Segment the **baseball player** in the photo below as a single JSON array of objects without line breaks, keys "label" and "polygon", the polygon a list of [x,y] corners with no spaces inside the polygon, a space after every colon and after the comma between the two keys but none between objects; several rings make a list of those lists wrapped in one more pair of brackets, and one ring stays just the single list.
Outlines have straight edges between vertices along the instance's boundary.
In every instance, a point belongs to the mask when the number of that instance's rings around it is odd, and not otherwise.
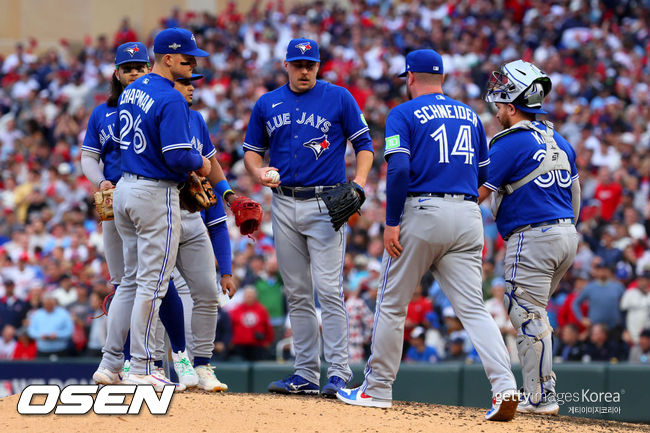
[{"label": "baseball player", "polygon": [[396,107],[391,111],[386,121],[385,156],[388,161],[386,226],[384,233],[385,251],[382,262],[382,283],[378,294],[372,342],[372,353],[365,368],[365,380],[360,388],[339,390],[337,397],[348,404],[384,408],[391,407],[392,388],[399,366],[403,347],[404,325],[408,304],[422,276],[430,270],[450,301],[479,355],[492,386],[492,407],[485,416],[490,420],[509,420],[514,416],[518,402],[515,379],[511,371],[508,353],[498,328],[483,302],[481,287],[483,232],[481,214],[477,203],[478,187],[487,177],[489,158],[484,129],[476,113],[469,107],[444,95],[442,87],[444,69],[441,56],[433,50],[416,50],[407,55],[405,72],[407,88],[411,100]]},{"label": "baseball player", "polygon": [[560,280],[572,264],[577,250],[578,238],[574,224],[579,214],[580,188],[575,160],[576,155],[571,145],[555,131],[551,123],[536,121],[536,114],[547,114],[542,108],[543,98],[551,91],[551,79],[531,63],[518,60],[504,65],[494,72],[487,88],[486,101],[496,104],[498,120],[504,129],[492,139],[490,151],[491,168],[488,179],[479,191],[481,202],[494,192],[493,205],[498,230],[506,242],[505,272],[506,288],[505,304],[512,322],[517,331],[517,347],[522,369],[524,395],[517,411],[556,415],[560,409],[555,397],[555,376],[552,370],[552,331],[545,308]]},{"label": "baseball player", "polygon": [[[215,267],[215,253],[213,247],[223,250],[227,249],[229,256],[230,248],[227,231],[223,237],[223,228],[212,228],[213,245],[208,234],[210,227],[226,220],[222,202],[218,201],[214,211],[205,211],[210,217],[210,225],[204,224],[201,213],[181,210],[181,230],[178,255],[176,265],[180,275],[173,277],[184,297],[189,293],[192,301],[185,314],[191,318],[190,334],[190,351],[194,360],[194,369],[198,377],[198,387],[208,391],[225,391],[229,387],[217,379],[209,363],[214,347],[214,340],[216,331],[218,298],[219,291]],[[190,110],[190,133],[192,146],[206,158],[210,159],[212,171],[207,177],[214,179],[213,183],[226,182],[225,177],[216,158],[216,151],[212,143],[204,120],[199,112]],[[187,79],[183,77],[176,80],[175,88],[185,97],[187,104],[191,107],[194,88],[191,81],[204,77],[196,74]],[[232,296],[236,291],[228,264],[222,257],[222,290]],[[225,197],[230,202],[236,198],[227,185]],[[159,337],[157,346],[161,348]],[[223,268],[229,272],[226,276]],[[176,364],[173,352],[172,357]]]},{"label": "baseball player", "polygon": [[[362,189],[373,161],[373,150],[368,127],[356,102],[346,89],[315,79],[320,65],[319,45],[311,39],[294,39],[288,45],[284,66],[289,76],[289,83],[260,97],[253,109],[244,144],[244,161],[249,172],[260,184],[273,188],[272,223],[279,268],[284,284],[296,353],[293,376],[270,383],[269,392],[300,394],[318,394],[320,386],[319,331],[314,298],[316,292],[322,308],[323,335],[325,360],[329,363],[328,382],[321,391],[324,396],[332,397],[352,377],[348,362],[348,325],[342,290],[342,277],[345,242],[344,230],[334,231],[326,209],[316,200],[316,193],[346,181],[344,156],[347,140],[351,141],[356,153],[356,182]],[[263,156],[269,150],[271,166],[263,167]]]},{"label": "baseball player", "polygon": [[[174,80],[181,77],[190,78],[196,63],[195,56],[207,56],[206,52],[197,48],[194,36],[188,30],[174,28],[161,31],[154,40],[155,63],[151,73],[141,77],[125,89],[121,96],[118,108],[119,116],[122,177],[118,182],[114,194],[115,225],[123,242],[125,269],[121,284],[112,303],[118,311],[132,311],[130,318],[131,340],[131,371],[125,382],[136,384],[152,384],[157,390],[171,382],[152,365],[160,300],[167,290],[170,275],[177,258],[180,230],[179,184],[185,180],[188,172],[197,170],[200,175],[207,175],[211,170],[210,161],[192,148],[189,127],[189,109],[184,97],[174,88]],[[111,352],[112,357],[104,357],[100,366],[115,373],[121,366],[121,351],[114,347],[104,349]]]}]

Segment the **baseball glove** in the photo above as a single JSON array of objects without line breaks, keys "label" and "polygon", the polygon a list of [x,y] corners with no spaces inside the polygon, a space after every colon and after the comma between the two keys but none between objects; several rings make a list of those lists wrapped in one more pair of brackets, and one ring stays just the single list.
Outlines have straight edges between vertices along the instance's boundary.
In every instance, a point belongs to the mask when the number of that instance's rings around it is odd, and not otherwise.
[{"label": "baseball glove", "polygon": [[182,208],[187,210],[190,212],[196,212],[211,207],[217,203],[217,199],[212,187],[208,180],[204,177],[200,177],[196,173],[191,172],[180,190],[179,196],[181,205]]},{"label": "baseball glove", "polygon": [[241,196],[232,202],[231,209],[235,217],[235,223],[240,229],[240,233],[243,235],[250,235],[259,229],[263,217],[263,213],[261,205],[247,197]]},{"label": "baseball glove", "polygon": [[113,204],[113,193],[116,188],[110,188],[110,189],[98,191],[94,193],[94,197],[95,205],[96,209],[101,221],[108,221],[114,219]]},{"label": "baseball glove", "polygon": [[317,195],[325,204],[328,209],[331,221],[335,231],[338,231],[348,220],[353,213],[358,212],[365,200],[365,194],[363,188],[354,182],[336,184],[333,188],[317,193]]}]

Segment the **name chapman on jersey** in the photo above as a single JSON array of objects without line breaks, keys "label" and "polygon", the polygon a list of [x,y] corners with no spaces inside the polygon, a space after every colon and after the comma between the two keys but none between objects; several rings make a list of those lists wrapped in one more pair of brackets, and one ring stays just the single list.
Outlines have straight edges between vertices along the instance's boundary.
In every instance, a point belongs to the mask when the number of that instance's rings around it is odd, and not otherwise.
[{"label": "name chapman on jersey", "polygon": [[[302,112],[301,117],[295,122],[298,124],[310,125],[324,133],[328,132],[332,123],[325,118],[318,115],[310,114],[308,116],[306,112]],[[266,122],[266,128],[269,138],[275,130],[281,127],[292,123],[290,113],[283,113],[272,117],[272,119]]]},{"label": "name chapman on jersey", "polygon": [[420,107],[422,108],[414,111],[413,114],[420,120],[420,124],[424,124],[431,120],[443,118],[446,119],[450,119],[469,120],[476,128],[478,121],[478,117],[474,111],[467,107],[459,105],[437,104],[438,105],[431,104]]},{"label": "name chapman on jersey", "polygon": [[144,91],[140,89],[130,89],[126,88],[123,92],[120,98],[120,104],[124,104],[128,103],[136,105],[143,111],[148,115],[148,112],[155,102],[155,101],[149,94]]}]

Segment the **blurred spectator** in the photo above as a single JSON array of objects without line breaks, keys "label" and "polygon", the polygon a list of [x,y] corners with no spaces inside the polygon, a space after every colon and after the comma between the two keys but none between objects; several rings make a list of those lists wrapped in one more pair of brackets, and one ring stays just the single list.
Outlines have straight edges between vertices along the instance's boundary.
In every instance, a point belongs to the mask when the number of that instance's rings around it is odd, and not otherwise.
[{"label": "blurred spectator", "polygon": [[[557,325],[561,328],[569,324],[575,325],[582,336],[586,329],[584,325],[576,316],[573,311],[573,304],[576,298],[584,288],[588,281],[588,280],[580,275],[575,277],[573,285],[573,289],[564,299],[564,301],[557,314]],[[587,303],[581,303],[580,310],[583,317],[588,315],[588,307]],[[585,333],[583,337],[587,337]]]},{"label": "blurred spectator", "polygon": [[18,329],[16,333],[17,337],[17,342],[13,356],[13,360],[32,360],[36,358],[37,354],[37,347],[36,343],[29,335],[27,328],[23,327]]},{"label": "blurred spectator", "polygon": [[69,274],[65,274],[59,279],[58,286],[56,289],[52,291],[52,295],[56,298],[59,306],[66,308],[77,301],[77,291],[73,284],[72,278]]},{"label": "blurred spectator", "polygon": [[0,339],[0,360],[5,360],[12,359],[17,343],[15,338],[16,330],[12,325],[8,324],[1,328]]},{"label": "blurred spectator", "polygon": [[57,306],[56,299],[50,294],[45,294],[42,298],[43,306],[32,314],[29,319],[30,323],[28,329],[29,336],[35,340],[39,357],[48,357],[52,355],[64,356],[68,354],[74,327],[73,321],[68,311],[61,307]]},{"label": "blurred spectator", "polygon": [[107,330],[106,327],[106,315],[103,314],[102,305],[103,297],[96,292],[91,292],[89,299],[89,306],[92,313],[85,318],[85,324],[88,329],[88,337],[85,355],[98,357],[102,355],[102,349],[105,343]]},{"label": "blurred spectator", "polygon": [[444,361],[465,361],[466,355],[464,348],[465,340],[461,337],[456,337],[449,340],[447,347],[447,352]]},{"label": "blurred spectator", "polygon": [[264,306],[258,302],[255,287],[248,286],[243,289],[243,302],[234,308],[229,312],[232,324],[233,333],[232,342],[232,350],[233,354],[245,360],[252,361],[264,360],[269,358],[269,347],[274,340],[273,330],[268,313]]},{"label": "blurred spectator", "polygon": [[491,285],[491,295],[493,296],[486,301],[486,307],[488,311],[492,316],[500,330],[512,361],[518,360],[518,354],[516,344],[516,337],[517,333],[510,320],[504,304],[505,287],[506,281],[501,278],[493,278]]},{"label": "blurred spectator", "polygon": [[115,49],[116,48],[121,45],[127,42],[134,42],[138,41],[137,35],[135,31],[131,28],[130,23],[128,17],[124,17],[121,22],[118,31],[115,33],[113,45]]},{"label": "blurred spectator", "polygon": [[15,283],[11,280],[4,280],[5,294],[0,300],[0,329],[4,328],[5,325],[9,324],[16,328],[22,326],[23,319],[25,318],[29,308],[27,302],[18,298],[15,294]]},{"label": "blurred spectator", "polygon": [[[593,323],[600,323],[605,324],[609,329],[614,328],[621,324],[621,314],[619,309],[612,306],[618,306],[625,289],[621,283],[613,279],[611,270],[603,262],[601,258],[594,258],[594,269],[592,272],[594,279],[587,284],[582,291],[578,294],[573,302],[573,312],[577,319],[587,328]],[[589,304],[587,317],[583,316],[581,305],[585,300]]]},{"label": "blurred spectator", "polygon": [[598,182],[593,196],[600,201],[601,210],[600,214],[602,219],[607,222],[611,220],[613,215],[621,201],[622,195],[622,188],[620,184],[612,181],[611,173],[608,167],[604,166],[598,170]]},{"label": "blurred spectator", "polygon": [[642,330],[650,328],[650,270],[646,270],[639,275],[636,281],[636,288],[627,289],[620,300],[620,309],[626,313],[626,328],[633,344],[638,344],[640,335]]},{"label": "blurred spectator", "polygon": [[435,348],[425,344],[425,329],[418,325],[410,334],[409,344],[410,346],[406,354],[405,361],[408,362],[437,363],[440,359]]},{"label": "blurred spectator", "polygon": [[648,364],[650,363],[650,329],[644,329],[641,333],[639,339],[639,343],[632,348],[630,352],[629,361],[632,362]]},{"label": "blurred spectator", "polygon": [[408,344],[408,340],[411,332],[415,327],[424,325],[425,323],[427,314],[432,311],[433,305],[430,299],[424,296],[423,291],[422,284],[419,284],[415,290],[412,298],[408,306],[404,328],[405,338],[405,344]]},{"label": "blurred spectator", "polygon": [[345,306],[347,311],[349,332],[348,339],[349,363],[359,363],[364,361],[367,346],[371,341],[374,318],[374,314],[368,307],[364,300],[359,296],[361,288],[360,287],[355,290],[344,290],[344,294]]},{"label": "blurred spectator", "polygon": [[626,360],[628,355],[625,346],[615,338],[609,338],[609,331],[607,326],[602,323],[596,323],[591,326],[589,339],[584,347],[584,355],[583,360],[594,361],[611,361]]},{"label": "blurred spectator", "polygon": [[554,357],[563,361],[581,361],[584,354],[584,349],[582,344],[579,339],[579,330],[577,325],[573,323],[568,323],[560,328],[560,338],[558,343],[553,345]]},{"label": "blurred spectator", "polygon": [[253,284],[257,291],[257,296],[259,301],[268,311],[276,339],[281,337],[283,329],[285,317],[285,307],[283,291],[283,283],[278,268],[277,259],[274,253],[266,257],[263,269],[258,275],[257,279]]}]

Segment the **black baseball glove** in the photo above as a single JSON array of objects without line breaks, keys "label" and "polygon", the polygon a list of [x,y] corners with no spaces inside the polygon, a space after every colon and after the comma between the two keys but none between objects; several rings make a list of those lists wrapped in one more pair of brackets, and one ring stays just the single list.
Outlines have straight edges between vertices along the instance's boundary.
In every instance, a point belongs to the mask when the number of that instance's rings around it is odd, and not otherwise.
[{"label": "black baseball glove", "polygon": [[349,217],[360,209],[365,200],[365,194],[363,188],[354,182],[336,184],[333,188],[317,193],[318,198],[322,200],[328,209],[331,221],[336,232],[348,221]]}]

